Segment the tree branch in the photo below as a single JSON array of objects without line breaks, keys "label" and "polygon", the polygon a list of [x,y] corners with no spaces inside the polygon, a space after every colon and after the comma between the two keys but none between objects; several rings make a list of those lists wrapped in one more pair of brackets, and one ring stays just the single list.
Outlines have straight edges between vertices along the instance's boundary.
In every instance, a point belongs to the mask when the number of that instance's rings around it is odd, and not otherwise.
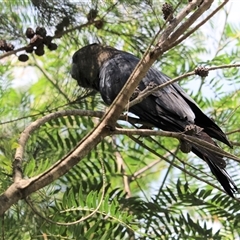
[{"label": "tree branch", "polygon": [[[73,32],[77,30],[81,30],[83,28],[88,26],[93,25],[100,20],[95,20],[97,21],[91,21],[84,24],[82,24],[78,26],[66,30],[61,33],[63,35],[67,34],[71,32]],[[11,55],[15,54],[19,52],[24,51],[28,48],[29,44],[26,44],[28,45],[19,48],[12,51],[9,51],[1,55],[0,56],[0,60]],[[53,37],[53,39],[59,38],[59,37],[55,35],[51,37]]]},{"label": "tree branch", "polygon": [[[166,158],[158,153],[154,150],[149,147],[145,144],[143,143],[138,139],[132,136],[131,137],[133,140],[141,146],[148,150],[150,152],[154,154],[165,161],[181,171],[186,173],[190,176],[203,182],[217,189],[222,192],[224,192],[221,188],[215,185],[211,182],[207,181],[207,180],[200,177],[194,174],[182,167],[178,165],[172,161],[167,158]],[[239,198],[238,200],[237,198],[236,200],[240,202]]]},{"label": "tree branch", "polygon": [[[195,71],[191,71],[180,76],[174,78],[162,84],[152,88],[150,86],[148,89],[148,87],[141,92],[140,92],[139,96],[131,101],[127,106],[127,108],[129,108],[139,103],[144,99],[156,91],[157,91],[165,87],[181,80],[187,77],[191,76],[196,75]],[[219,69],[231,68],[236,67],[240,67],[240,63],[236,63],[238,64],[226,64],[218,66],[215,66],[207,68],[207,71],[211,71]]]},{"label": "tree branch", "polygon": [[90,116],[99,117],[99,118],[103,116],[103,112],[96,111],[72,110],[63,110],[57,112],[51,113],[31,123],[21,134],[18,142],[19,146],[16,150],[15,156],[13,164],[13,176],[14,182],[19,182],[22,178],[22,173],[21,168],[24,152],[25,147],[28,140],[31,134],[41,126],[53,119],[66,116]]},{"label": "tree branch", "polygon": [[115,130],[111,133],[116,134],[123,134],[129,136],[137,135],[144,136],[162,136],[166,137],[175,138],[179,140],[182,140],[187,141],[201,147],[211,151],[215,153],[229,158],[235,160],[235,161],[240,162],[240,158],[237,157],[231,154],[226,152],[220,148],[209,143],[205,141],[195,137],[193,136],[183,134],[185,133],[177,132],[160,131],[145,129],[129,129],[115,128]]},{"label": "tree branch", "polygon": [[203,20],[192,29],[185,34],[181,37],[178,39],[171,45],[170,46],[172,49],[175,45],[176,46],[191,35],[192,34],[203,25],[211,18],[221,9],[226,5],[229,0],[226,0],[221,4],[210,14]]},{"label": "tree branch", "polygon": [[53,79],[51,79],[51,78],[45,71],[37,62],[35,58],[34,59],[35,61],[34,66],[38,68],[36,69],[40,69],[39,70],[52,85],[53,87],[57,89],[62,96],[68,101],[66,102],[70,102],[70,99],[69,98],[59,86],[56,81],[55,83]]}]

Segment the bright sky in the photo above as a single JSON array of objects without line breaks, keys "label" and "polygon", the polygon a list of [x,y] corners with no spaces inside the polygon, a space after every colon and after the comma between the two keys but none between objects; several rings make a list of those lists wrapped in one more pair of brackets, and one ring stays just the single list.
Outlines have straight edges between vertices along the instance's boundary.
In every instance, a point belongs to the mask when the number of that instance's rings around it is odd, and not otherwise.
[{"label": "bright sky", "polygon": [[[209,39],[205,39],[205,41],[208,41],[208,48],[211,49],[213,54],[215,53],[216,44],[218,41],[221,35],[225,21],[225,15],[223,11],[218,13],[213,17],[213,21],[217,23],[213,32],[213,27],[209,27],[209,24],[206,23],[201,29],[209,36],[210,36]],[[240,0],[230,0],[227,4],[225,9],[229,12],[228,19],[228,23],[230,23],[234,25],[239,29],[240,29],[240,19],[239,14],[240,4]],[[205,79],[205,83],[202,88],[202,92],[201,92],[205,97],[209,98],[213,98],[215,97],[214,90],[206,83],[215,77],[217,73],[216,71],[211,71],[210,73],[209,71],[209,76]],[[185,89],[189,89],[189,92],[194,92],[192,93],[196,94],[198,90],[197,86],[201,84],[201,79],[197,77],[192,81],[189,81],[185,86],[184,84]],[[233,91],[239,89],[240,89],[240,86],[235,84],[230,85],[228,80],[221,79],[221,84],[223,84],[224,91],[227,92]],[[205,54],[200,56],[203,62],[210,60],[211,60],[214,55],[209,54],[207,55]],[[227,51],[227,47],[223,49],[225,50],[223,51]],[[239,55],[238,58],[236,61],[239,61]],[[171,76],[174,77],[176,76]]]},{"label": "bright sky", "polygon": [[230,0],[228,4],[231,7],[230,18],[231,21],[234,22],[239,25],[240,23],[239,13],[240,7],[240,0]]}]

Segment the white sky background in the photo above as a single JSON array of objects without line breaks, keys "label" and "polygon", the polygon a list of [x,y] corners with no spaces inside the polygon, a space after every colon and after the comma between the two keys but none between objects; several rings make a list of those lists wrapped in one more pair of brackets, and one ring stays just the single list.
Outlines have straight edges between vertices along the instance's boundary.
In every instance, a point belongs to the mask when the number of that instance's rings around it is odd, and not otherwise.
[{"label": "white sky background", "polygon": [[[205,39],[208,45],[207,47],[213,50],[212,55],[202,55],[201,58],[203,62],[205,62],[212,59],[216,50],[216,45],[221,35],[225,21],[225,15],[222,10],[215,15],[212,19],[215,24],[214,32],[212,28],[213,27],[209,27],[208,22],[200,28],[209,36],[209,39]],[[227,22],[235,26],[239,29],[240,27],[240,0],[230,0],[225,7],[225,8],[229,14],[228,17]],[[210,98],[215,98],[214,92],[208,84],[206,83],[216,76],[216,71],[210,71],[208,77],[205,79],[205,83],[202,88],[201,94],[205,97]],[[197,93],[193,91],[195,88],[196,92],[198,89],[197,85],[201,82],[200,78],[195,78],[194,81],[189,81],[189,83],[185,85],[185,89],[189,89],[189,92]],[[230,85],[228,80],[221,79],[221,84],[224,84],[223,88],[225,92],[228,92],[240,89],[240,86],[236,85]],[[236,56],[236,62],[240,62],[240,56]],[[228,51],[227,46],[223,51]],[[231,46],[229,46],[229,51],[231,50]],[[239,36],[240,38],[240,31]],[[187,39],[186,42],[187,44]]]}]

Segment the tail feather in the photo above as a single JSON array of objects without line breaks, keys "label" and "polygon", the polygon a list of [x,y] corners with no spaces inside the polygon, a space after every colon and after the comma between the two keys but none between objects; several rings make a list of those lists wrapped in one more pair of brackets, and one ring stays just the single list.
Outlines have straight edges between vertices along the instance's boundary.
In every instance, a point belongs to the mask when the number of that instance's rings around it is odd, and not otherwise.
[{"label": "tail feather", "polygon": [[[228,194],[230,196],[234,198],[234,196],[233,194],[238,192],[238,188],[237,187],[233,181],[224,168],[219,167],[219,166],[220,165],[216,164],[218,156],[216,154],[215,156],[210,153],[212,152],[208,152],[208,155],[207,157],[205,153],[208,151],[204,149],[204,152],[200,150],[202,152],[199,152],[199,149],[197,150],[194,145],[193,149],[192,147],[192,152],[205,161],[209,166],[211,171],[216,178]],[[210,156],[211,154],[211,157],[208,157]]]},{"label": "tail feather", "polygon": [[222,169],[217,166],[214,162],[208,159],[208,161],[207,162],[212,172],[220,183],[225,190],[229,195],[230,196],[234,198],[234,193],[236,193],[238,192],[238,188],[237,187],[226,171],[225,169]]},{"label": "tail feather", "polygon": [[[205,161],[209,166],[212,172],[224,189],[228,194],[230,196],[234,198],[234,193],[238,192],[238,188],[237,187],[231,178],[228,174],[225,169],[226,165],[226,163],[223,158],[219,153],[219,155],[210,151],[205,148],[194,145],[192,148],[192,152]],[[211,138],[210,136],[203,131],[199,133],[196,136],[202,140],[206,141],[216,146],[218,146]]]}]

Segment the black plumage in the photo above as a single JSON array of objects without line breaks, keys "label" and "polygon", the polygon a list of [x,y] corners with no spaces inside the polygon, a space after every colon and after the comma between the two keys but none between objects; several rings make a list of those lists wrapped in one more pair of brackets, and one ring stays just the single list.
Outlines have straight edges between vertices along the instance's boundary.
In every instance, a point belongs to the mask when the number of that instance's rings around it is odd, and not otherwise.
[{"label": "black plumage", "polygon": [[[211,139],[214,138],[226,144],[231,147],[230,143],[223,132],[210,118],[206,116],[192,99],[184,91],[176,82],[153,93],[137,105],[132,106],[129,110],[143,120],[160,129],[168,131],[181,132],[185,131],[188,126],[195,125],[199,129],[195,136],[216,146],[218,145]],[[109,105],[111,104],[122,88],[140,60],[132,54],[115,49],[111,47],[105,46],[98,44],[91,44],[77,51],[73,56],[73,60],[71,74],[81,87],[94,89],[99,91],[105,103]],[[212,172],[229,195],[233,197],[234,192],[238,189],[225,170],[226,164],[221,155],[218,155],[194,144],[191,149],[196,155],[206,161]],[[155,84],[159,85],[171,79],[167,76],[154,68],[150,68],[146,75],[139,84],[138,89],[141,91],[151,84]]]}]

